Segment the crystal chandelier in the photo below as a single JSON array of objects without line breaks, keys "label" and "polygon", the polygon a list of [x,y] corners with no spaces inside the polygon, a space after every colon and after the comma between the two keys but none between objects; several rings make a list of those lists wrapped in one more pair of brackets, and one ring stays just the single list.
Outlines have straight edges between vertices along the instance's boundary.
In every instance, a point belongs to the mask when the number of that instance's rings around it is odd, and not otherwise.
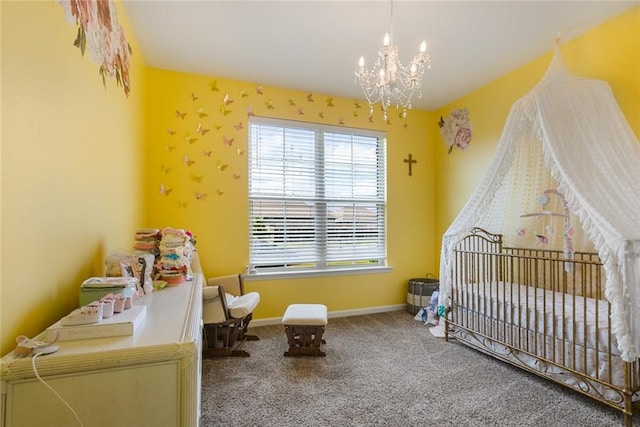
[{"label": "crystal chandelier", "polygon": [[[383,119],[387,120],[387,110],[393,103],[398,109],[402,108],[402,117],[406,118],[407,110],[412,108],[412,98],[417,92],[417,98],[422,98],[421,87],[425,66],[429,69],[431,65],[430,56],[426,52],[426,41],[422,41],[418,53],[407,66],[403,66],[399,59],[397,47],[393,43],[393,31],[384,35],[383,45],[378,51],[378,55],[373,69],[366,71],[364,57],[360,57],[358,69],[355,73],[356,79],[362,88],[370,107],[370,114],[373,115],[373,105],[379,102],[383,111]],[[391,24],[393,21],[393,2],[391,2]]]}]

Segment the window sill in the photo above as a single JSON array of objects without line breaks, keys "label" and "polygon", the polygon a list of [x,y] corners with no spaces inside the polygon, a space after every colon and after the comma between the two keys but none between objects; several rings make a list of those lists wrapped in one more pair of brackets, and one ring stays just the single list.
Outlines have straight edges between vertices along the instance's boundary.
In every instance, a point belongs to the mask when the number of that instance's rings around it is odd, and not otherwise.
[{"label": "window sill", "polygon": [[316,270],[295,271],[289,272],[278,271],[276,272],[263,272],[243,275],[243,280],[248,281],[270,280],[277,279],[287,279],[311,277],[334,276],[356,275],[363,274],[369,274],[388,273],[392,271],[392,267],[388,266],[384,266],[382,267],[374,267],[354,269],[348,269]]}]

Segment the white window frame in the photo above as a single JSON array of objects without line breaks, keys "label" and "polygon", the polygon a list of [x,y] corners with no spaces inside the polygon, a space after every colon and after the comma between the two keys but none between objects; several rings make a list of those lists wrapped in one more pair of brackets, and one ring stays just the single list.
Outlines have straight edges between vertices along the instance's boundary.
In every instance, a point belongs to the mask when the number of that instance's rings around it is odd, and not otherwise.
[{"label": "white window frame", "polygon": [[[281,277],[368,273],[390,270],[387,264],[386,197],[386,136],[384,132],[255,116],[250,116],[249,121],[248,159],[249,163],[249,250],[248,277]],[[291,156],[294,152],[301,160],[292,161]],[[324,167],[338,172],[332,175]],[[272,215],[264,212],[279,212]],[[357,179],[364,175],[368,179]],[[351,150],[345,155],[345,149]]]}]

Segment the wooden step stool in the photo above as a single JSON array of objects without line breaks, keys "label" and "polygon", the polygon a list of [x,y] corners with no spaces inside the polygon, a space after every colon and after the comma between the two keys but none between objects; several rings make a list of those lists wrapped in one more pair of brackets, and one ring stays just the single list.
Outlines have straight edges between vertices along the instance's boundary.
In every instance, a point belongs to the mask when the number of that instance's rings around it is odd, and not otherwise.
[{"label": "wooden step stool", "polygon": [[282,320],[288,340],[289,348],[283,355],[288,357],[297,356],[317,356],[324,357],[325,353],[321,350],[321,346],[326,342],[322,338],[325,326],[328,322],[327,311],[327,306],[320,304],[293,304],[288,306],[283,316]]}]

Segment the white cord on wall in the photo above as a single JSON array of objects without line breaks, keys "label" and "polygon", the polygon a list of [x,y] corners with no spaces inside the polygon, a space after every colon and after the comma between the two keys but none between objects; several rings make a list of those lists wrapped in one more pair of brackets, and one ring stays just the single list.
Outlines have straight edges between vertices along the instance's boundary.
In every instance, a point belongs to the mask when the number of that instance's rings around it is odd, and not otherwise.
[{"label": "white cord on wall", "polygon": [[41,378],[37,371],[36,364],[36,358],[44,353],[40,352],[35,354],[32,358],[32,366],[37,379],[56,395],[67,407],[71,412],[75,418],[79,426],[83,427],[83,424],[75,411],[63,397],[55,390]]}]

